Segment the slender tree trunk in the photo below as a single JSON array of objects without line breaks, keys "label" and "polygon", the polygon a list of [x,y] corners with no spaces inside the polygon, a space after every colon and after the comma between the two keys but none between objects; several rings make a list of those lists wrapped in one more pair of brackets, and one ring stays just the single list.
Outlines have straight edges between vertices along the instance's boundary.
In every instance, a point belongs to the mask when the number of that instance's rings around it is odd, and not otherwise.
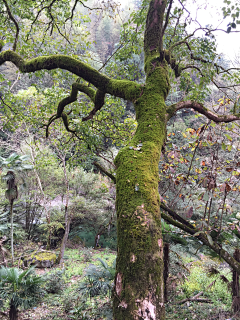
[{"label": "slender tree trunk", "polygon": [[[234,313],[238,313],[240,310],[240,304],[239,287],[239,277],[238,273],[234,270],[233,269],[233,273],[232,290],[232,306]],[[236,261],[240,262],[240,249],[237,249],[236,247],[233,257],[234,257]]]},{"label": "slender tree trunk", "polygon": [[11,300],[9,314],[9,319],[12,320],[18,320],[18,311],[16,307],[12,304],[12,302]]},{"label": "slender tree trunk", "polygon": [[61,160],[62,160],[64,175],[64,180],[66,187],[66,194],[65,213],[65,231],[64,236],[62,240],[61,247],[58,259],[60,265],[62,266],[63,264],[63,260],[65,249],[69,234],[70,230],[70,226],[72,218],[69,214],[68,212],[69,196],[69,183],[67,175],[66,166],[66,162],[65,155],[61,156],[61,155],[58,149],[57,150],[57,151]]},{"label": "slender tree trunk", "polygon": [[170,244],[168,243],[164,243],[164,298],[165,304],[168,300],[167,283],[169,272],[169,250]]},{"label": "slender tree trunk", "polygon": [[158,167],[162,147],[165,137],[165,114],[166,110],[165,99],[169,89],[168,73],[163,62],[154,61],[150,59],[147,66],[147,79],[138,98],[135,102],[136,116],[138,123],[138,128],[130,144],[119,152],[115,160],[117,171],[116,181],[117,193],[116,205],[117,211],[117,221],[118,251],[115,282],[113,296],[113,304],[114,320],[165,320],[163,268],[163,243],[161,229],[160,200],[158,190],[158,182],[159,178]]},{"label": "slender tree trunk", "polygon": [[48,235],[46,247],[46,250],[50,250],[51,242],[51,234],[52,232],[51,233],[50,221],[49,223],[50,219],[48,215],[48,213],[47,211],[47,215],[46,219],[48,224]]},{"label": "slender tree trunk", "polygon": [[14,263],[14,254],[13,239],[13,202],[15,201],[11,200],[10,203],[10,209],[11,225],[11,251],[12,267]]},{"label": "slender tree trunk", "polygon": [[[47,203],[48,201],[43,189],[42,185],[41,180],[38,173],[36,169],[36,163],[35,159],[36,159],[35,151],[33,145],[32,138],[28,129],[27,130],[29,136],[30,142],[30,144],[29,144],[31,155],[32,163],[34,166],[33,170],[36,177],[40,192],[42,196],[43,206],[44,210],[46,214],[46,220],[49,226],[51,222],[50,212],[47,208]],[[46,248],[48,250],[50,249],[51,239],[51,228],[49,227],[49,233]]]},{"label": "slender tree trunk", "polygon": [[67,223],[65,221],[65,231],[64,236],[62,240],[60,251],[58,258],[58,259],[60,266],[63,266],[63,260],[66,244],[67,242],[70,229],[71,221],[71,217],[69,217]]}]

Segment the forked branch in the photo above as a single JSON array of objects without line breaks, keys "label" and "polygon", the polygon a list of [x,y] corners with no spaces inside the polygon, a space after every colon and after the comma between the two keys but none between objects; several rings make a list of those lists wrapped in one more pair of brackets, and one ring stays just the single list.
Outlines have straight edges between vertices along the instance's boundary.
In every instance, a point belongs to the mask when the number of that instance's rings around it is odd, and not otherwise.
[{"label": "forked branch", "polygon": [[58,105],[57,109],[57,113],[50,118],[47,125],[46,126],[46,137],[48,137],[49,133],[49,128],[50,126],[53,122],[61,117],[66,128],[69,132],[75,133],[75,131],[70,129],[69,126],[69,122],[68,115],[64,110],[66,106],[76,101],[77,101],[77,96],[79,91],[86,94],[91,100],[93,103],[94,101],[94,107],[87,117],[82,118],[82,121],[86,121],[93,118],[97,111],[101,109],[104,104],[105,93],[100,90],[95,90],[92,88],[78,82],[76,82],[72,84],[72,89],[70,95],[61,100]]}]

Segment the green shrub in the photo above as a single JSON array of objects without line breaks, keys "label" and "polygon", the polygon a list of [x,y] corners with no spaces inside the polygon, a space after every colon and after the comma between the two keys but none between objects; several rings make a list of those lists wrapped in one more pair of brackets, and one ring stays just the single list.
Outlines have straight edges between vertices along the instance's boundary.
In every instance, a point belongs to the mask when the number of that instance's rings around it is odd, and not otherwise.
[{"label": "green shrub", "polygon": [[101,266],[90,265],[87,269],[86,272],[85,280],[80,284],[79,291],[83,296],[89,297],[91,298],[101,294],[106,295],[107,293],[111,294],[110,293],[112,289],[115,273],[116,261],[116,259],[110,267],[107,263],[107,262],[99,258],[97,259],[101,262]]},{"label": "green shrub", "polygon": [[84,262],[90,262],[92,259],[92,249],[90,248],[83,247],[85,248],[81,249],[79,253],[80,253],[80,257],[82,258]]},{"label": "green shrub", "polygon": [[64,289],[65,283],[63,276],[65,270],[56,270],[58,271],[51,272],[44,276],[45,281],[46,281],[45,285],[45,289],[47,293],[52,293],[54,294],[59,293]]}]

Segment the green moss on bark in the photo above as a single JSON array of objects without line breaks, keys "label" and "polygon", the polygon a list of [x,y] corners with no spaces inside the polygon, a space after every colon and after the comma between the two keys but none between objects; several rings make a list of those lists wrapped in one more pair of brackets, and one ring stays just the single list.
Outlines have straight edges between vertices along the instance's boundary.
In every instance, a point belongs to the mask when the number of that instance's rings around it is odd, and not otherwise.
[{"label": "green moss on bark", "polygon": [[138,98],[135,102],[136,116],[138,123],[138,127],[131,143],[120,151],[115,160],[117,168],[117,189],[118,245],[117,272],[114,296],[114,319],[120,320],[131,319],[164,319],[163,275],[163,245],[161,231],[161,223],[159,207],[160,203],[158,191],[158,166],[161,150],[165,137],[165,120],[166,108],[164,100],[169,90],[169,84],[166,66],[155,60],[150,68],[146,82]]}]

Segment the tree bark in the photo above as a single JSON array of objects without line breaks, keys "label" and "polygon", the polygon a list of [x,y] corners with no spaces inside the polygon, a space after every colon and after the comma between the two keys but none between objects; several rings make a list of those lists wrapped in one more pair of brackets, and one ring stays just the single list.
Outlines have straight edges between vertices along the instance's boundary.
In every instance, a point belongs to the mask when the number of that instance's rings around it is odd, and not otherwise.
[{"label": "tree bark", "polygon": [[[238,313],[240,310],[240,304],[239,287],[239,276],[236,270],[233,270],[232,291],[232,306],[234,313]],[[240,262],[240,249],[238,249],[236,248],[234,252],[233,258],[234,257],[236,261]]]},{"label": "tree bark", "polygon": [[67,242],[70,229],[71,221],[71,217],[68,217],[65,221],[65,231],[64,236],[62,240],[60,251],[58,258],[59,263],[62,268],[63,266],[63,260],[66,244]]}]

